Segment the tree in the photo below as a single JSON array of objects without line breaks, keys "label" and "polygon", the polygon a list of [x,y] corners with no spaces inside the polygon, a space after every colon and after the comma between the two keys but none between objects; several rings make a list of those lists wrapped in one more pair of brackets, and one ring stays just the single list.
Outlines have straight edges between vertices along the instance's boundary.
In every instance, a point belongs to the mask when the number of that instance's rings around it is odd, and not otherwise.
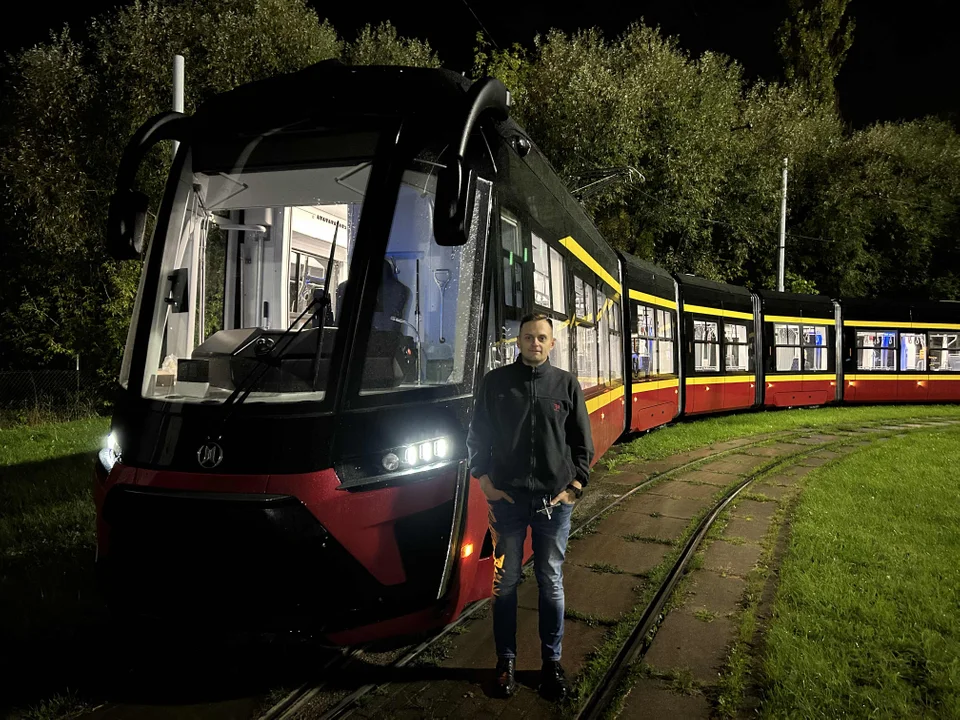
[{"label": "tree", "polygon": [[854,19],[846,14],[850,0],[789,0],[789,15],[781,27],[778,38],[781,54],[785,63],[785,75],[788,83],[798,83],[804,86],[821,101],[836,108],[837,102],[834,82],[853,43]]},{"label": "tree", "polygon": [[[82,365],[95,364],[105,382],[116,377],[140,267],[139,261],[118,263],[108,258],[104,243],[105,214],[122,150],[135,129],[150,116],[171,106],[170,69],[174,53],[186,56],[185,110],[191,113],[205,98],[241,83],[295,70],[341,53],[341,43],[332,27],[319,19],[302,0],[245,0],[178,2],[136,2],[90,24],[86,43],[76,42],[68,29],[10,59],[5,86],[0,151],[0,177],[5,193],[0,207],[3,229],[0,260],[10,270],[0,281],[0,365],[12,367],[52,362],[58,357],[80,355]],[[141,181],[152,198],[159,198],[169,164],[169,150],[160,148],[145,161]]]},{"label": "tree", "polygon": [[427,42],[399,37],[396,29],[390,22],[384,22],[374,28],[368,24],[360,32],[356,40],[345,48],[342,59],[350,65],[398,65],[433,68],[440,67],[440,61]]}]

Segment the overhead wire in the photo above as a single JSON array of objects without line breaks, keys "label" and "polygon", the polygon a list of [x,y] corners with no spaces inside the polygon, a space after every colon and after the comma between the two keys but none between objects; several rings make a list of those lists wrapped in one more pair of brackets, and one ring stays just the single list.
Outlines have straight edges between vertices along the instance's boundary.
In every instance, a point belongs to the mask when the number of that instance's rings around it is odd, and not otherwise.
[{"label": "overhead wire", "polygon": [[469,4],[467,0],[462,0],[465,5],[478,24],[485,35],[493,45],[497,51],[501,51],[501,49],[493,37],[480,20]]}]

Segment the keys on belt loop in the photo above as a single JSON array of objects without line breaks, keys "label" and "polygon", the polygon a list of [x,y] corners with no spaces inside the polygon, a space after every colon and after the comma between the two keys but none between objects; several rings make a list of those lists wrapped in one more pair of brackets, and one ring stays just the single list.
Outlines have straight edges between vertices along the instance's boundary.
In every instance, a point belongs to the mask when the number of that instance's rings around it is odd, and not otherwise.
[{"label": "keys on belt loop", "polygon": [[541,497],[541,501],[542,507],[535,512],[542,514],[546,516],[548,520],[552,520],[552,513],[559,503],[551,504],[548,500],[546,496]]}]

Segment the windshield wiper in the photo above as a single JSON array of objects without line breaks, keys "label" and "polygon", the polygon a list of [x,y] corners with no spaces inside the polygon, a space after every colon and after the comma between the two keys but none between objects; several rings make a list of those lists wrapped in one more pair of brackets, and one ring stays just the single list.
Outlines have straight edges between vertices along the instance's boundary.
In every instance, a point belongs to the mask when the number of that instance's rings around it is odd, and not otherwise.
[{"label": "windshield wiper", "polygon": [[324,329],[324,314],[330,298],[329,287],[340,222],[336,222],[330,257],[328,261],[326,281],[320,298],[314,297],[275,342],[272,348],[264,355],[255,357],[257,364],[236,386],[229,396],[225,399],[222,405],[223,414],[216,437],[221,438],[226,425],[236,408],[243,403],[271,367],[278,366],[288,348],[292,345],[295,334],[294,329],[312,310],[320,315],[316,354],[314,360],[312,386],[315,391],[318,383],[320,359]]},{"label": "windshield wiper", "polygon": [[[254,356],[257,363],[251,371],[239,382],[231,393],[223,402],[222,407],[223,414],[219,424],[219,430],[216,434],[218,438],[222,436],[223,429],[237,407],[246,399],[268,370],[278,364],[286,351],[292,344],[295,333],[293,331],[296,326],[311,310],[318,303],[315,298],[307,306],[281,335],[267,354],[262,356]],[[286,339],[286,344],[280,345]]]}]

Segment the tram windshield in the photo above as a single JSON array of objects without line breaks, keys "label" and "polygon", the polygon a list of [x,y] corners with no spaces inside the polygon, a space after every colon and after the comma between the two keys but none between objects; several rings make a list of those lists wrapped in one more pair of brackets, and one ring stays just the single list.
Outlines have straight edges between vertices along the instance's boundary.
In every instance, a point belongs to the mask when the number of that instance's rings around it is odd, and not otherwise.
[{"label": "tram windshield", "polygon": [[[144,397],[182,403],[221,403],[240,388],[247,403],[321,401],[327,393],[335,337],[345,323],[343,302],[346,285],[357,272],[351,269],[376,139],[371,138],[369,155],[297,164],[258,163],[250,144],[233,154],[229,166],[209,160],[219,153],[188,150],[168,228],[159,228],[152,242],[164,242],[158,288],[151,317],[139,321],[151,323],[142,391]],[[437,246],[432,232],[437,163],[434,154],[422,152],[403,175],[379,280],[373,316],[358,321],[370,324],[370,338],[362,365],[361,394],[379,394],[431,385],[459,384],[472,375],[467,345],[475,331],[469,319],[479,310],[480,270],[476,240],[457,248]],[[128,381],[134,331],[131,327],[121,383]],[[353,137],[338,146],[358,147]],[[152,263],[159,253],[149,252]]]}]

